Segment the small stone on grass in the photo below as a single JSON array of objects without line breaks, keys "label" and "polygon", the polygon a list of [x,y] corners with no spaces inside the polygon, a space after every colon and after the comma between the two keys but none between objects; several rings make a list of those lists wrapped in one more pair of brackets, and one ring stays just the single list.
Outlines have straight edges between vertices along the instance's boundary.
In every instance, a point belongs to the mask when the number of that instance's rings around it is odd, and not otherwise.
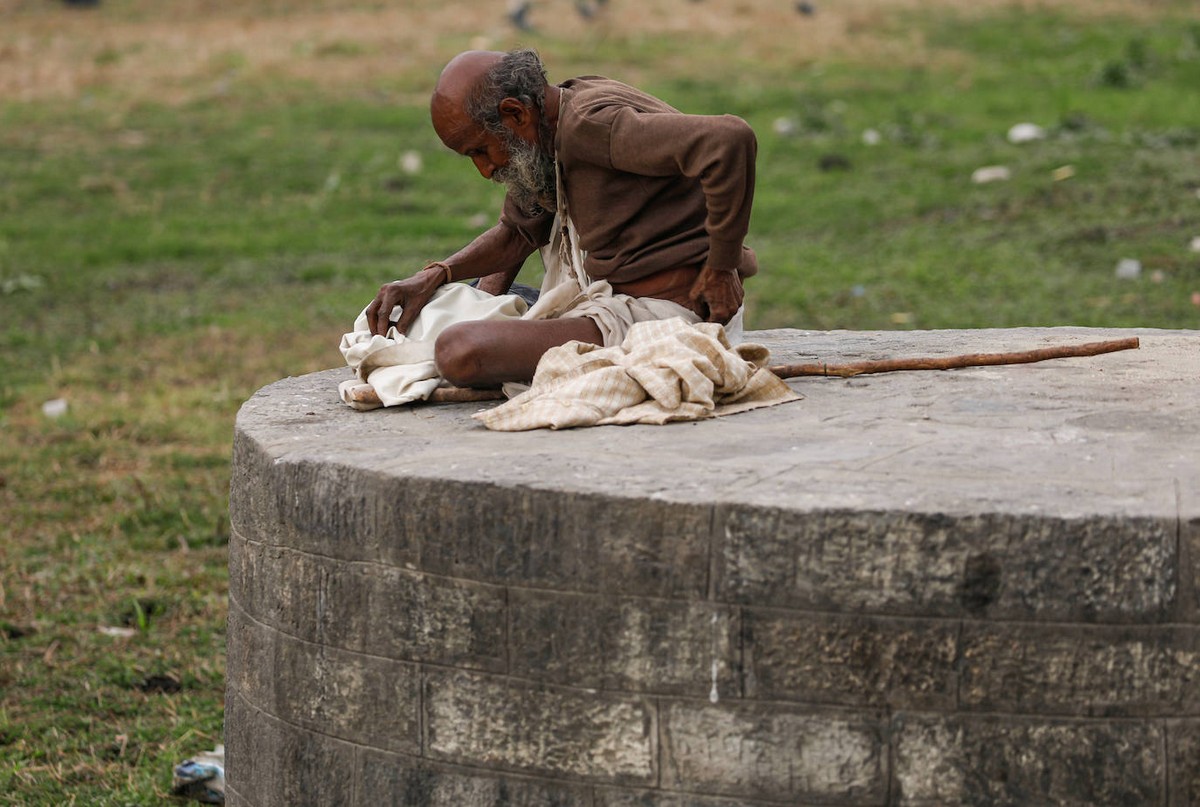
[{"label": "small stone on grass", "polygon": [[1139,278],[1142,269],[1141,262],[1135,259],[1125,258],[1118,262],[1115,272],[1116,277],[1120,279],[1130,280]]}]

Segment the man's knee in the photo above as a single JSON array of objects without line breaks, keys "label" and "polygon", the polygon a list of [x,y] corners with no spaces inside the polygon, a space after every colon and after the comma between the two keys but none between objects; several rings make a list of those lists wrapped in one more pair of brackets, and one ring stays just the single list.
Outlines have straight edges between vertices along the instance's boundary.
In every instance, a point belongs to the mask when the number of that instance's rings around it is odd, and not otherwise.
[{"label": "man's knee", "polygon": [[439,372],[448,382],[457,386],[490,387],[508,381],[531,381],[539,361],[546,350],[573,340],[602,343],[600,331],[591,319],[581,318],[528,321],[507,320],[463,322],[447,327],[435,341],[435,362]]},{"label": "man's knee", "polygon": [[486,354],[487,342],[482,328],[476,323],[466,322],[453,325],[445,329],[437,338],[435,344],[435,363],[440,374],[452,385],[467,387],[483,383],[487,359]]}]

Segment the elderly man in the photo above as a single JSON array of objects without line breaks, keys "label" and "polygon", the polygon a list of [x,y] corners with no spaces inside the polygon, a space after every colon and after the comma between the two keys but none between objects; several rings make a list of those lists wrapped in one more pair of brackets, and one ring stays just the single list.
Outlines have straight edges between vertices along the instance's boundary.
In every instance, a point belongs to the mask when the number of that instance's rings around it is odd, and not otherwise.
[{"label": "elderly man", "polygon": [[496,295],[507,292],[529,254],[542,247],[548,275],[539,301],[524,319],[457,323],[438,335],[434,353],[438,371],[453,385],[483,387],[531,379],[541,355],[550,348],[575,340],[603,345],[618,345],[634,322],[680,316],[689,321],[729,322],[740,310],[743,298],[742,278],[758,271],[754,253],[743,244],[752,210],[756,140],[748,124],[734,116],[689,116],[632,87],[600,77],[579,77],[549,86],[542,62],[532,50],[507,53],[471,51],[456,56],[443,70],[430,103],[433,126],[445,146],[469,158],[483,177],[505,184],[508,189],[499,223],[447,259],[430,264],[410,278],[384,285],[366,311],[372,334],[387,334],[394,306],[403,307],[395,327],[403,334],[440,286],[452,280],[480,278],[479,288]]}]

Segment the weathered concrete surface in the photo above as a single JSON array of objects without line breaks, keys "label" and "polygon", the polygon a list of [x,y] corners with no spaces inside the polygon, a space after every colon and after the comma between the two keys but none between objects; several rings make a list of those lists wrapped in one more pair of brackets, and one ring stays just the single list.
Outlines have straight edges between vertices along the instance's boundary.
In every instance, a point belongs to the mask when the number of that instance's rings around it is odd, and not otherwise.
[{"label": "weathered concrete surface", "polygon": [[1142,350],[1031,365],[792,381],[804,401],[703,423],[514,434],[489,433],[469,417],[478,404],[353,413],[336,399],[341,369],[283,381],[261,390],[240,412],[234,452],[227,743],[230,804],[603,805],[1122,803],[1188,805],[1200,794],[1200,332],[1057,330],[856,333],[758,332],[778,363],[1004,351],[1139,335]]}]

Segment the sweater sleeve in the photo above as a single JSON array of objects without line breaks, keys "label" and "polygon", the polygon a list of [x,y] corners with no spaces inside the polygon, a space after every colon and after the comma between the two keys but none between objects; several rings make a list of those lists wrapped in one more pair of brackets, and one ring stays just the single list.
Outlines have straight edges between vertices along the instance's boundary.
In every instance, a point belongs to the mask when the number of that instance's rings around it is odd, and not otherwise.
[{"label": "sweater sleeve", "polygon": [[510,195],[506,195],[501,214],[499,224],[510,229],[528,248],[527,255],[548,243],[551,239],[554,216],[553,212],[544,210],[532,215],[522,210],[512,200]]},{"label": "sweater sleeve", "polygon": [[742,245],[748,229],[754,191],[757,144],[753,131],[745,121],[732,115],[702,116],[679,113],[642,113],[630,107],[615,109],[611,120],[609,151],[612,167],[618,170],[650,176],[682,175],[700,181],[708,209],[705,225],[710,241],[708,263],[714,269],[735,270],[742,259]]}]

